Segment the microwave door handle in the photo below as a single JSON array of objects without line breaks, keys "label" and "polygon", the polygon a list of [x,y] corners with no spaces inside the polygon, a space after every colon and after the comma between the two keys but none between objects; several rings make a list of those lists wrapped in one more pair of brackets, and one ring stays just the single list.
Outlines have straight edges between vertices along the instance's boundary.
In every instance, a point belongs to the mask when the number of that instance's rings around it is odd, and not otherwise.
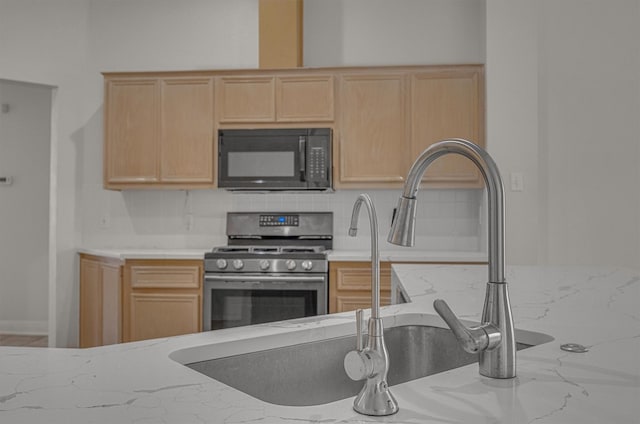
[{"label": "microwave door handle", "polygon": [[306,165],[306,141],[305,137],[301,136],[300,138],[299,136],[299,148],[300,170],[300,177],[301,181],[305,181]]}]

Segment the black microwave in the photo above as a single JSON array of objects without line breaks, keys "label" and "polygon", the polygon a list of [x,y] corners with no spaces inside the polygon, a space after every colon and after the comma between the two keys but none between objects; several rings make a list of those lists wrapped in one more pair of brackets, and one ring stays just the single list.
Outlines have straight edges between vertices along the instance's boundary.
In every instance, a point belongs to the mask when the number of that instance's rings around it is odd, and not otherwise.
[{"label": "black microwave", "polygon": [[223,129],[218,131],[218,187],[233,190],[330,190],[332,186],[332,130],[328,128],[297,128],[295,129]]}]

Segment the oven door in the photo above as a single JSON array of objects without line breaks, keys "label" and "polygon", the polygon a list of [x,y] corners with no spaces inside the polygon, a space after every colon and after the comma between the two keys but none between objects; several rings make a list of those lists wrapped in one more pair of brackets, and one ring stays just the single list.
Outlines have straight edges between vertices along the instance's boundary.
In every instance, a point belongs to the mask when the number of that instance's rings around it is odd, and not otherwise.
[{"label": "oven door", "polygon": [[318,315],[327,314],[327,274],[284,275],[244,274],[227,275],[223,274],[205,274],[203,304],[203,330],[206,331]]}]

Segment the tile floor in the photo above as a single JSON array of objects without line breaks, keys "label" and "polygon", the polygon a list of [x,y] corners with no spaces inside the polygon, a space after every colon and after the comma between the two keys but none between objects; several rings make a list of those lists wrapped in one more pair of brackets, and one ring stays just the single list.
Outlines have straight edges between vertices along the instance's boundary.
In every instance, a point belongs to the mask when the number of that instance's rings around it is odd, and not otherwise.
[{"label": "tile floor", "polygon": [[0,334],[0,346],[4,346],[37,347],[48,347],[48,336],[34,336],[24,335],[4,334]]}]

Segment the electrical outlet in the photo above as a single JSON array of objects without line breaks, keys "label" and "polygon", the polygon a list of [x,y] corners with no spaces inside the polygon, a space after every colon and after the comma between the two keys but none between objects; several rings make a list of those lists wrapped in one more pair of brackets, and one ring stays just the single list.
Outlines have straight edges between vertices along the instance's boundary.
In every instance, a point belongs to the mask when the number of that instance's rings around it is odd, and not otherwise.
[{"label": "electrical outlet", "polygon": [[194,226],[194,218],[193,214],[187,214],[185,217],[185,229],[188,231],[192,231],[192,230]]},{"label": "electrical outlet", "polygon": [[101,217],[100,220],[100,224],[99,224],[101,229],[106,229],[110,228],[111,222],[110,217],[108,213],[104,213]]},{"label": "electrical outlet", "polygon": [[521,172],[512,172],[510,175],[510,179],[511,191],[517,192],[521,192],[524,191],[524,182],[523,173]]}]

